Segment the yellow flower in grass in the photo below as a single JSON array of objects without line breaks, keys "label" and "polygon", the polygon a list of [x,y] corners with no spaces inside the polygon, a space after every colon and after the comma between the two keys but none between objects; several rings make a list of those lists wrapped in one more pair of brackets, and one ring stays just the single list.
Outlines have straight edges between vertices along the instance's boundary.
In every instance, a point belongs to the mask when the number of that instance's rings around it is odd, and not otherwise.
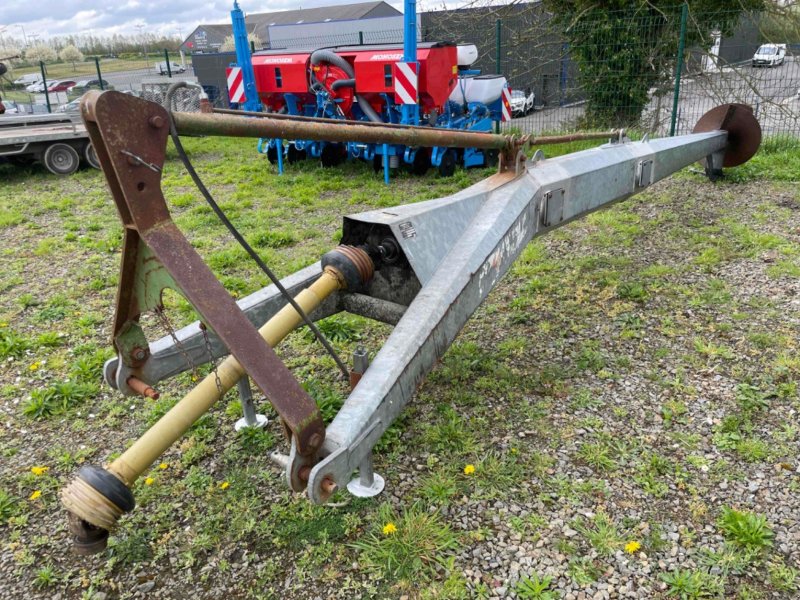
[{"label": "yellow flower in grass", "polygon": [[47,466],[33,466],[30,470],[34,475],[39,476],[43,475],[44,474],[48,471],[49,471],[49,467]]},{"label": "yellow flower in grass", "polygon": [[168,468],[169,466],[169,464],[165,462],[163,462],[159,464],[158,467],[160,470],[164,470]]},{"label": "yellow flower in grass", "polygon": [[34,371],[39,369],[40,365],[40,363],[38,362],[35,362],[33,363],[28,366],[29,371]]},{"label": "yellow flower in grass", "polygon": [[148,486],[152,485],[155,481],[156,480],[152,477],[148,477],[144,480],[144,484]]},{"label": "yellow flower in grass", "polygon": [[641,544],[637,541],[629,541],[624,548],[625,552],[629,554],[633,554],[641,548]]},{"label": "yellow flower in grass", "polygon": [[397,528],[394,523],[390,522],[383,527],[382,531],[384,535],[391,535],[397,532]]},{"label": "yellow flower in grass", "polygon": [[29,500],[33,500],[32,501],[37,499],[41,496],[41,492],[40,490],[36,490],[30,495]]},{"label": "yellow flower in grass", "polygon": [[227,481],[223,481],[223,482],[219,484],[219,488],[223,490],[227,489],[230,485],[231,484]]},{"label": "yellow flower in grass", "polygon": [[469,464],[465,466],[463,471],[465,475],[471,475],[475,473],[476,469],[474,465],[473,464]]}]

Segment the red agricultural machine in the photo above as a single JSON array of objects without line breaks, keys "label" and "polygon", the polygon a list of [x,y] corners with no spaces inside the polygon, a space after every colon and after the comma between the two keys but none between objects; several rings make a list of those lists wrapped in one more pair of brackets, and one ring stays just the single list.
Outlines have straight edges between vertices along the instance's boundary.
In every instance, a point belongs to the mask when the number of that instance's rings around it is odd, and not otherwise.
[{"label": "red agricultural machine", "polygon": [[[381,124],[399,124],[488,133],[497,122],[510,119],[510,89],[503,75],[483,75],[469,67],[477,60],[477,49],[472,45],[457,45],[447,42],[417,43],[414,2],[406,2],[404,44],[349,46],[302,50],[275,50],[258,52],[251,56],[245,35],[237,35],[237,63],[228,69],[230,100],[250,111],[262,111],[299,117],[319,118]],[[416,174],[424,174],[433,165],[444,176],[452,175],[457,164],[467,167],[484,166],[496,162],[497,153],[478,148],[416,147],[399,144],[367,144],[353,140],[334,142],[304,139],[263,138],[257,146],[282,173],[284,159],[291,163],[309,157],[319,158],[323,166],[334,166],[347,159],[360,159],[372,162],[376,172],[383,168],[387,183],[391,170],[403,165]],[[241,20],[233,13],[234,32]]]}]

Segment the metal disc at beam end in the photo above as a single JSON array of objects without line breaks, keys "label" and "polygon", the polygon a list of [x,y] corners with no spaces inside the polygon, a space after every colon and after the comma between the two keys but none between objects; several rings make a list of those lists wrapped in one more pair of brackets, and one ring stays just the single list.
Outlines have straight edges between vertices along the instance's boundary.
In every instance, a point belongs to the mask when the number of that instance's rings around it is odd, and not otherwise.
[{"label": "metal disc at beam end", "polygon": [[762,135],[760,124],[754,115],[752,107],[744,104],[733,103],[718,106],[705,113],[694,127],[693,133],[700,133],[721,130],[728,132],[728,139],[723,162],[723,167],[734,167],[744,163],[754,156],[760,146]]}]

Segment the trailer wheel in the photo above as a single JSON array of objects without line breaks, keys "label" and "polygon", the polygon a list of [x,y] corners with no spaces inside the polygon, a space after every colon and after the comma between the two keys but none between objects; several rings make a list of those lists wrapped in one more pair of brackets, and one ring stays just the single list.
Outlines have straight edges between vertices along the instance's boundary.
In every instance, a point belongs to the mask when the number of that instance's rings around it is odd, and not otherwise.
[{"label": "trailer wheel", "polygon": [[90,166],[96,169],[101,169],[100,163],[96,153],[91,143],[87,143],[84,147],[83,152],[83,156],[86,163]]},{"label": "trailer wheel", "polygon": [[46,168],[52,173],[58,175],[68,175],[73,173],[78,169],[80,162],[78,152],[70,145],[63,143],[53,143],[45,151],[43,157],[43,162]]},{"label": "trailer wheel", "polygon": [[443,154],[438,169],[440,177],[450,177],[454,174],[456,166],[456,155],[453,149],[449,149]]},{"label": "trailer wheel", "polygon": [[298,150],[294,144],[289,144],[287,151],[287,160],[289,164],[292,164],[306,159],[307,154],[305,150]]},{"label": "trailer wheel", "polygon": [[270,164],[277,164],[278,161],[277,148],[273,146],[269,146],[267,150],[267,158]]},{"label": "trailer wheel", "polygon": [[320,157],[321,163],[323,167],[333,167],[342,163],[345,159],[344,146],[339,143],[328,143],[322,149]]},{"label": "trailer wheel", "polygon": [[411,173],[416,176],[421,176],[425,175],[431,166],[430,155],[429,151],[425,148],[419,148],[416,152],[413,160],[410,166]]}]

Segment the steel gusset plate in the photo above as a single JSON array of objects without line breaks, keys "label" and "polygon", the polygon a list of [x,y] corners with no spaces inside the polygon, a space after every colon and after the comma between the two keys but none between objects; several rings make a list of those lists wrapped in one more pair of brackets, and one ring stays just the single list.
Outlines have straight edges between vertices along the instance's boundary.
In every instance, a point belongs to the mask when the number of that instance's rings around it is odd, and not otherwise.
[{"label": "steel gusset plate", "polygon": [[302,455],[314,454],[325,438],[324,424],[317,406],[257,331],[171,219],[161,188],[161,169],[164,163],[169,124],[167,111],[157,104],[116,92],[88,92],[81,104],[81,111],[125,228],[123,252],[114,326],[115,339],[126,328],[137,322],[144,307],[140,306],[141,298],[135,291],[146,274],[139,271],[137,258],[142,241],[167,271],[179,289],[238,361],[273,405],[292,434]]},{"label": "steel gusset plate", "polygon": [[761,143],[762,133],[760,125],[753,113],[752,107],[744,104],[732,103],[718,106],[705,113],[694,127],[693,133],[701,133],[724,129],[728,134],[727,142],[722,166],[726,168],[737,166],[746,162],[755,155]]}]

